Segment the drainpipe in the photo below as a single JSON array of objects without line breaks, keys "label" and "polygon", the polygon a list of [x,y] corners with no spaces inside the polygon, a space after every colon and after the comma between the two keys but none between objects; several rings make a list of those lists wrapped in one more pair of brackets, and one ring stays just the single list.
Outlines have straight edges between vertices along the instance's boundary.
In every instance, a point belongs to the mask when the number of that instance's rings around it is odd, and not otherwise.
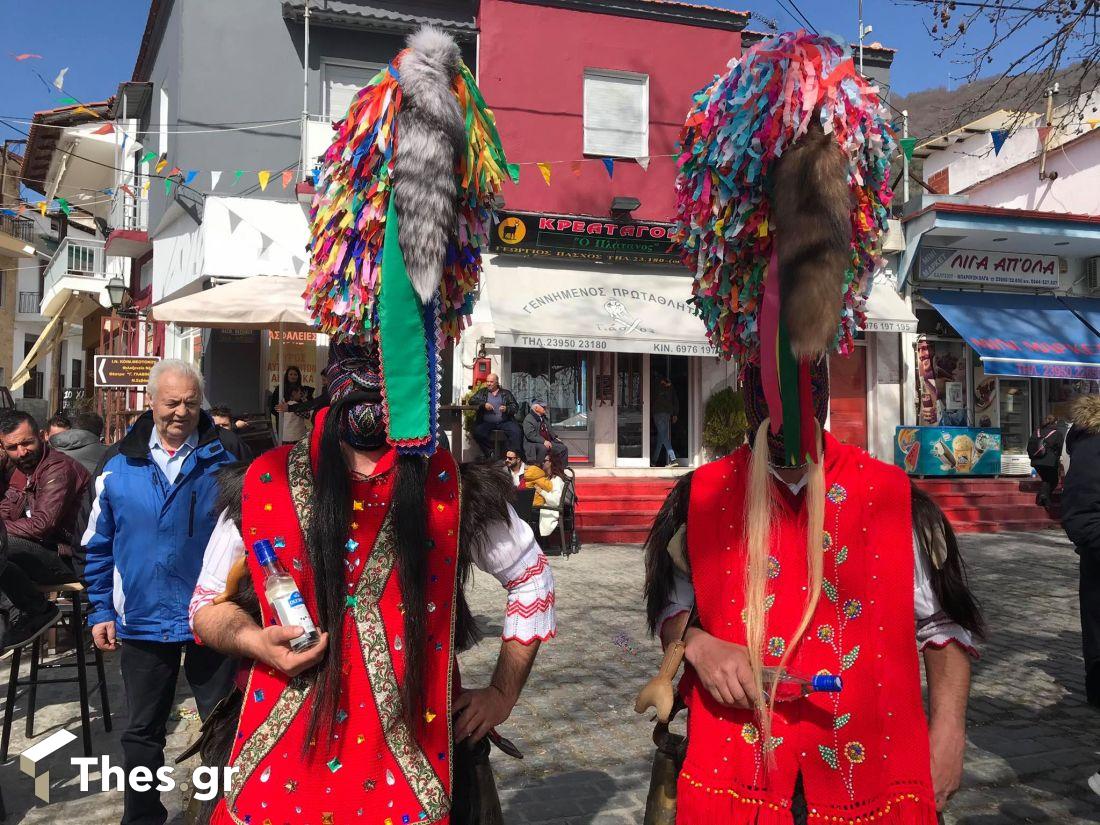
[{"label": "drainpipe", "polygon": [[304,33],[303,56],[303,96],[301,132],[301,153],[298,180],[303,181],[306,175],[307,157],[307,141],[309,94],[309,55],[310,33],[310,0],[305,0],[304,7]]}]

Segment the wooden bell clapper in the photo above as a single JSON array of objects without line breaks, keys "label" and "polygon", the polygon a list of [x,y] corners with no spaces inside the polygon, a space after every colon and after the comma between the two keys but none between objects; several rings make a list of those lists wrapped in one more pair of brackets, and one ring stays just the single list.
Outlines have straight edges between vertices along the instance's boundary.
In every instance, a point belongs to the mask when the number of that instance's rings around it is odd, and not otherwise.
[{"label": "wooden bell clapper", "polygon": [[248,572],[246,556],[235,562],[228,573],[224,591],[213,600],[213,604],[221,604],[233,598],[238,592],[241,580]]},{"label": "wooden bell clapper", "polygon": [[684,659],[685,647],[684,641],[680,640],[670,645],[666,650],[658,672],[643,688],[638,694],[634,708],[637,713],[644,713],[650,708],[655,708],[660,723],[667,724],[671,718],[675,697],[673,681]]}]

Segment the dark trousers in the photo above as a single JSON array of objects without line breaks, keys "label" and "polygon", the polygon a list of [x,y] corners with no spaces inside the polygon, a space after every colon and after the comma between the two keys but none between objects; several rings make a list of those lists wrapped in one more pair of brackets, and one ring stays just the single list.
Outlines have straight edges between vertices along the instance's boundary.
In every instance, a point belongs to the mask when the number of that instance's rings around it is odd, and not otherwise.
[{"label": "dark trousers", "polygon": [[1040,487],[1036,499],[1038,504],[1045,506],[1049,504],[1051,494],[1058,484],[1059,478],[1059,469],[1057,465],[1053,467],[1037,467],[1035,468],[1040,481]]},{"label": "dark trousers", "polygon": [[6,542],[0,542],[0,591],[20,612],[37,613],[48,607],[48,601],[38,590],[37,585],[61,584],[78,581],[79,577],[75,572],[69,559],[61,557],[56,550],[20,537],[8,536]]},{"label": "dark trousers", "polygon": [[[541,465],[545,459],[548,451],[544,444],[541,442],[536,443],[528,442],[530,449],[527,458],[529,464]],[[552,446],[551,449],[563,467],[568,465],[568,459],[569,453],[568,448],[562,441],[551,441]]]},{"label": "dark trousers", "polygon": [[1087,701],[1092,705],[1100,707],[1100,548],[1090,548],[1082,547],[1078,549],[1080,557],[1079,576],[1079,596],[1083,654],[1085,670],[1086,694]]},{"label": "dark trousers", "polygon": [[[519,425],[514,421],[503,421],[493,423],[482,421],[475,424],[473,430],[473,438],[487,458],[493,454],[492,432],[498,430],[506,434],[504,449],[513,450],[520,456],[523,436]],[[504,458],[501,454],[495,458]]]},{"label": "dark trousers", "polygon": [[[195,698],[200,718],[205,719],[221,699],[232,690],[238,662],[194,643],[164,643],[122,639],[121,644],[121,674],[129,712],[129,721],[120,739],[126,773],[139,766],[148,767],[153,774],[163,765],[167,723],[173,706],[182,655],[184,672]],[[126,786],[124,797],[123,825],[161,825],[168,819],[158,791],[136,792]]]}]

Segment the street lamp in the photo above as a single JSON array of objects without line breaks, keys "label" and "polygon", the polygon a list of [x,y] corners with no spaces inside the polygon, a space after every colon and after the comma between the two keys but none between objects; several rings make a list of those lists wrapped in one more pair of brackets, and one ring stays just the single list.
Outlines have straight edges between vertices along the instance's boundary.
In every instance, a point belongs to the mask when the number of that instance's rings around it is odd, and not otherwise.
[{"label": "street lamp", "polygon": [[112,308],[116,310],[120,309],[125,299],[127,291],[126,285],[120,276],[116,275],[106,284],[106,289]]}]

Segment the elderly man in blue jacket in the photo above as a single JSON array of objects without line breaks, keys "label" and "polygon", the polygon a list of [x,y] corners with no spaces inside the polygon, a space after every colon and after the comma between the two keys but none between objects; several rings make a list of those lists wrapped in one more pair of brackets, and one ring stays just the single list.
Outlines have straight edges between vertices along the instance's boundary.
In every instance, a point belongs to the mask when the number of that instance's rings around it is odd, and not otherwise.
[{"label": "elderly man in blue jacket", "polygon": [[[149,409],[105,455],[94,484],[92,508],[82,542],[87,552],[85,575],[92,607],[89,619],[95,644],[102,650],[121,649],[122,678],[129,709],[129,723],[121,738],[126,773],[142,765],[154,773],[163,763],[167,724],[181,663],[203,719],[232,688],[236,663],[195,643],[188,625],[188,608],[202,564],[205,548],[216,521],[217,471],[225,465],[248,459],[245,447],[233,433],[215,426],[202,408],[203,378],[191,365],[179,360],[162,360],[153,367],[148,384]],[[126,786],[123,823],[164,823],[167,813],[156,790],[137,792]]]}]

